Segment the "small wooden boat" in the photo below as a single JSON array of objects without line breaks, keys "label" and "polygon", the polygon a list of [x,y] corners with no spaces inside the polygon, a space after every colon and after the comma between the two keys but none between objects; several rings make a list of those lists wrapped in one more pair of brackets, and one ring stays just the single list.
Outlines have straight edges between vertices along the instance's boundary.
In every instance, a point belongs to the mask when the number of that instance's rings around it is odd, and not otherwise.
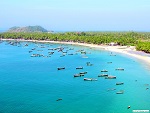
[{"label": "small wooden boat", "polygon": [[28,44],[25,44],[25,46],[28,46]]},{"label": "small wooden boat", "polygon": [[48,50],[53,50],[53,48],[49,48]]},{"label": "small wooden boat", "polygon": [[66,55],[62,55],[59,57],[64,57]]},{"label": "small wooden boat", "polygon": [[108,62],[106,63],[111,64],[113,62]]},{"label": "small wooden boat", "polygon": [[94,65],[90,63],[88,64],[86,65],[88,66],[92,66]]},{"label": "small wooden boat", "polygon": [[113,91],[117,89],[114,88],[110,88],[112,89],[108,89],[107,91]]},{"label": "small wooden boat", "polygon": [[59,98],[55,101],[61,101],[62,99],[63,98]]},{"label": "small wooden boat", "polygon": [[116,79],[116,76],[108,76],[106,77],[104,78],[106,79]]},{"label": "small wooden boat", "polygon": [[70,55],[75,55],[73,53],[69,53],[71,54],[67,54]]},{"label": "small wooden boat", "polygon": [[78,74],[87,74],[87,72],[81,72]]},{"label": "small wooden boat", "polygon": [[81,54],[86,54],[86,51],[81,51]]},{"label": "small wooden boat", "polygon": [[101,72],[109,72],[106,70],[101,70]]},{"label": "small wooden boat", "polygon": [[121,90],[117,92],[115,93],[117,94],[123,94],[124,92],[125,91]]},{"label": "small wooden boat", "polygon": [[97,81],[97,79],[91,78],[84,78],[84,81]]},{"label": "small wooden boat", "polygon": [[69,50],[74,50],[74,48],[69,48]]},{"label": "small wooden boat", "polygon": [[61,70],[65,69],[65,67],[59,67],[56,69]]},{"label": "small wooden boat", "polygon": [[75,74],[74,77],[81,77],[81,75],[79,74]]},{"label": "small wooden boat", "polygon": [[102,74],[98,75],[98,77],[107,77],[109,75],[107,74]]},{"label": "small wooden boat", "polygon": [[92,79],[90,78],[84,78],[84,81],[92,81]]},{"label": "small wooden boat", "polygon": [[63,51],[62,53],[67,53],[67,51]]},{"label": "small wooden boat", "polygon": [[35,50],[37,48],[33,48],[30,50]]},{"label": "small wooden boat", "polygon": [[130,109],[131,107],[132,106],[128,106],[127,109]]},{"label": "small wooden boat", "polygon": [[86,66],[91,66],[94,65],[89,62],[85,63],[88,65]]},{"label": "small wooden boat", "polygon": [[31,57],[39,57],[41,55],[39,54],[32,54]]},{"label": "small wooden boat", "polygon": [[48,52],[50,56],[51,55],[55,53],[54,52]]},{"label": "small wooden boat", "polygon": [[86,63],[87,65],[91,63],[89,62]]},{"label": "small wooden boat", "polygon": [[76,69],[83,69],[83,67],[76,67]]},{"label": "small wooden boat", "polygon": [[80,74],[80,76],[84,76],[84,74]]},{"label": "small wooden boat", "polygon": [[116,56],[116,54],[112,54],[109,56]]},{"label": "small wooden boat", "polygon": [[116,85],[123,85],[125,83],[121,82],[117,82],[119,83],[116,83]]},{"label": "small wooden boat", "polygon": [[125,71],[124,70],[123,68],[117,68],[115,70]]}]

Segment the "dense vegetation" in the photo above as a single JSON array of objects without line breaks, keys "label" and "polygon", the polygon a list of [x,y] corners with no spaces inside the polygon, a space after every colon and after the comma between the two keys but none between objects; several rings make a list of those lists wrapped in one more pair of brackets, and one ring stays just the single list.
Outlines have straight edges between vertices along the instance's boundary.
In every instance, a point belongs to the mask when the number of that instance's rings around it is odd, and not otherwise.
[{"label": "dense vegetation", "polygon": [[136,49],[139,50],[143,51],[147,53],[150,53],[150,42],[140,42],[136,45]]},{"label": "dense vegetation", "polygon": [[0,34],[0,38],[7,39],[9,38],[14,39],[36,40],[43,40],[60,41],[70,41],[84,43],[101,44],[107,44],[111,42],[114,42],[120,45],[135,46],[136,46],[137,50],[141,50],[146,52],[149,53],[150,53],[150,33],[146,33],[128,32],[74,32],[56,33],[25,33],[21,32],[17,33],[13,33],[5,32],[7,33],[2,33]]},{"label": "dense vegetation", "polygon": [[47,30],[40,26],[34,26],[20,27],[15,27],[17,26],[11,28],[7,31],[10,32],[49,32]]}]

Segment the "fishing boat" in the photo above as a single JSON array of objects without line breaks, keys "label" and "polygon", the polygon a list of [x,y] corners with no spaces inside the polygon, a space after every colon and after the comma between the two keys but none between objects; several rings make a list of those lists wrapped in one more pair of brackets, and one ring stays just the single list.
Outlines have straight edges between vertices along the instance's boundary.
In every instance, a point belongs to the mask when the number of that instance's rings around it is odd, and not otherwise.
[{"label": "fishing boat", "polygon": [[121,82],[117,82],[119,83],[116,83],[116,85],[123,85],[125,83]]},{"label": "fishing boat", "polygon": [[75,74],[74,77],[81,77],[81,75],[79,74]]},{"label": "fishing boat", "polygon": [[117,94],[123,94],[124,92],[125,91],[121,90],[117,92],[115,93]]},{"label": "fishing boat", "polygon": [[28,44],[25,44],[25,46],[28,46]]},{"label": "fishing boat", "polygon": [[55,101],[61,101],[62,99],[63,98],[59,98]]},{"label": "fishing boat", "polygon": [[115,70],[125,71],[124,70],[123,68],[117,68]]},{"label": "fishing boat", "polygon": [[59,67],[56,69],[61,70],[65,69],[65,67]]},{"label": "fishing boat", "polygon": [[62,53],[67,53],[67,51],[63,51]]},{"label": "fishing boat", "polygon": [[80,76],[84,76],[84,74],[80,74]]},{"label": "fishing boat", "polygon": [[107,74],[102,74],[98,75],[98,77],[107,77],[109,75]]},{"label": "fishing boat", "polygon": [[84,78],[84,81],[97,81],[97,79],[91,78]]},{"label": "fishing boat", "polygon": [[116,56],[116,54],[112,54],[109,56]]},{"label": "fishing boat", "polygon": [[81,54],[86,54],[86,51],[81,51]]},{"label": "fishing boat", "polygon": [[107,91],[113,91],[117,89],[114,88],[110,88],[112,89],[108,89]]},{"label": "fishing boat", "polygon": [[32,54],[31,57],[41,57],[41,55],[39,54]]},{"label": "fishing boat", "polygon": [[49,48],[48,50],[53,50],[53,48]]},{"label": "fishing boat", "polygon": [[59,57],[64,57],[65,55],[64,54]]},{"label": "fishing boat", "polygon": [[106,63],[111,64],[113,62],[108,62]]},{"label": "fishing boat", "polygon": [[106,70],[101,70],[101,72],[109,72]]},{"label": "fishing boat", "polygon": [[88,65],[86,66],[91,66],[94,65],[89,62],[85,63]]},{"label": "fishing boat", "polygon": [[75,55],[73,53],[69,53],[71,54],[67,54],[70,55]]},{"label": "fishing boat", "polygon": [[83,69],[83,67],[79,66],[81,67],[76,67],[76,69]]},{"label": "fishing boat", "polygon": [[69,48],[69,50],[74,50],[74,48]]},{"label": "fishing boat", "polygon": [[50,55],[54,54],[54,52],[48,52],[49,56]]},{"label": "fishing boat", "polygon": [[105,79],[116,79],[116,76],[106,76]]},{"label": "fishing boat", "polygon": [[87,72],[81,72],[78,74],[87,74]]}]

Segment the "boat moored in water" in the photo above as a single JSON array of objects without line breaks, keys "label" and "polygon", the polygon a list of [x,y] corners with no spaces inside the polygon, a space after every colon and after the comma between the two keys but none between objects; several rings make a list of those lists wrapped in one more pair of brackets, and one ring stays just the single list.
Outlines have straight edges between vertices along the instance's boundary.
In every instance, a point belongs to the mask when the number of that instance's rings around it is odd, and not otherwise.
[{"label": "boat moored in water", "polygon": [[61,70],[65,69],[65,67],[59,67],[56,69]]},{"label": "boat moored in water", "polygon": [[101,72],[108,72],[108,70],[101,70]]},{"label": "boat moored in water", "polygon": [[94,65],[89,62],[85,63],[88,65],[86,66],[92,66]]},{"label": "boat moored in water", "polygon": [[84,74],[75,74],[74,77],[79,77],[84,76]]},{"label": "boat moored in water", "polygon": [[116,85],[123,85],[125,83],[121,82],[117,82],[119,83],[116,83]]},{"label": "boat moored in water", "polygon": [[78,74],[87,74],[87,72],[81,72]]},{"label": "boat moored in water", "polygon": [[123,94],[124,92],[125,91],[121,90],[117,92],[115,93],[117,94]]},{"label": "boat moored in water", "polygon": [[106,91],[112,91],[117,90],[115,88],[111,88]]},{"label": "boat moored in water", "polygon": [[118,68],[114,69],[120,71],[118,70],[123,71],[125,70],[122,68]]},{"label": "boat moored in water", "polygon": [[106,63],[111,64],[113,62],[108,62]]},{"label": "boat moored in water", "polygon": [[81,77],[81,75],[79,74],[75,74],[74,77]]},{"label": "boat moored in water", "polygon": [[106,79],[116,79],[116,76],[108,76],[106,77],[104,78]]},{"label": "boat moored in water", "polygon": [[107,74],[102,74],[98,75],[98,77],[107,77],[109,75]]},{"label": "boat moored in water", "polygon": [[79,66],[81,67],[76,67],[76,69],[83,69],[83,67]]},{"label": "boat moored in water", "polygon": [[84,81],[97,81],[97,79],[93,78],[84,78]]}]

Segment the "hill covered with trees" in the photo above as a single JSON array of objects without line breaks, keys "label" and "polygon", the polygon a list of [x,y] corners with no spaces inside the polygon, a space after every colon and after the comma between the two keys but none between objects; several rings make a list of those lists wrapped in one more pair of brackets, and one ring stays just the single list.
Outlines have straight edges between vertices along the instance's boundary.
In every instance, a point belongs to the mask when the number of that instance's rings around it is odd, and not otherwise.
[{"label": "hill covered with trees", "polygon": [[6,32],[12,32],[10,33],[17,32],[49,32],[47,30],[40,26],[33,26],[19,27],[16,26],[11,28]]}]

